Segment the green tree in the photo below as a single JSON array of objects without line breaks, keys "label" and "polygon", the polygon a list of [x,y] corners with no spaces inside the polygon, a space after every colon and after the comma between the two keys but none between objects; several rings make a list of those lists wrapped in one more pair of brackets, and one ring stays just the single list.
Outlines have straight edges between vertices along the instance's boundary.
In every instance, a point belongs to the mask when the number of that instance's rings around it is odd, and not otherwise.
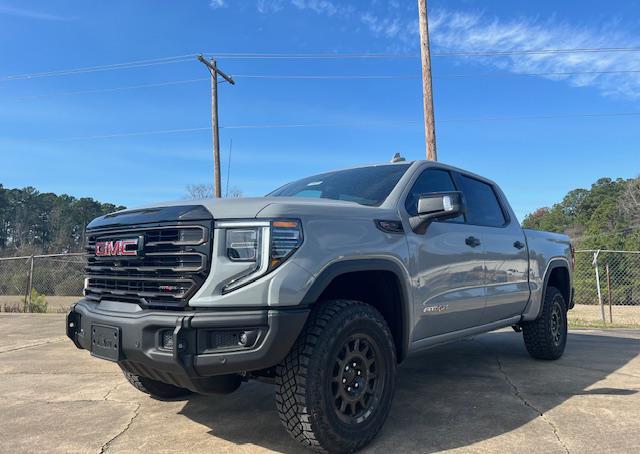
[{"label": "green tree", "polygon": [[101,203],[90,198],[77,198],[64,194],[59,196],[52,193],[41,193],[32,187],[17,189],[6,189],[0,183],[0,256],[30,255],[42,253],[75,252],[82,251],[85,227],[93,218],[124,208],[110,203]]},{"label": "green tree", "polygon": [[524,227],[565,233],[569,235],[577,247],[585,249],[617,249],[640,250],[640,178],[626,180],[622,179],[600,178],[588,189],[573,189],[561,201],[550,208],[541,208],[526,216],[523,222]]}]

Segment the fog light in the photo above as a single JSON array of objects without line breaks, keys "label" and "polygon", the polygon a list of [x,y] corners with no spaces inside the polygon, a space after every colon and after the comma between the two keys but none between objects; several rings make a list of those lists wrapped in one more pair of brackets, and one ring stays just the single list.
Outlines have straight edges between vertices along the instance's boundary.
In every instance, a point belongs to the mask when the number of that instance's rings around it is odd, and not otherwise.
[{"label": "fog light", "polygon": [[250,347],[254,345],[257,339],[259,332],[260,331],[254,330],[252,331],[243,331],[240,336],[239,339],[239,345],[243,347]]}]

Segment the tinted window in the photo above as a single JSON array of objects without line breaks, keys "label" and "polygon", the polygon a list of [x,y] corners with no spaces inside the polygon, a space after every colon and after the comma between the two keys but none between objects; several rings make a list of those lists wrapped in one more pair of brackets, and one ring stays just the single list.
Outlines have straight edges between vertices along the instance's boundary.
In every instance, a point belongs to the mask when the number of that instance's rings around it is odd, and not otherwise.
[{"label": "tinted window", "polygon": [[284,197],[317,197],[330,199],[352,201],[363,205],[378,206],[386,199],[410,165],[409,163],[366,167],[345,170],[326,173],[302,179],[288,184],[272,192],[267,196]]},{"label": "tinted window", "polygon": [[452,179],[448,171],[437,169],[427,169],[421,174],[415,182],[405,202],[405,207],[408,213],[412,216],[417,215],[417,207],[419,195],[437,192],[447,192],[456,191],[456,189]]},{"label": "tinted window", "polygon": [[460,180],[465,199],[467,220],[468,223],[478,225],[499,227],[505,224],[505,219],[504,215],[492,186],[475,179],[461,175]]}]

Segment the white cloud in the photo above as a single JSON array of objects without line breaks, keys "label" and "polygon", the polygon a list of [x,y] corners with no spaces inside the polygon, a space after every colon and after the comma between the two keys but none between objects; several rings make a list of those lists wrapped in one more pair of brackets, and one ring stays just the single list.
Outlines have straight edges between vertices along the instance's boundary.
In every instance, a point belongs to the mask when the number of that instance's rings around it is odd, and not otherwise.
[{"label": "white cloud", "polygon": [[284,9],[283,0],[257,0],[257,10],[261,13],[266,13],[277,12]]},{"label": "white cloud", "polygon": [[360,20],[370,31],[376,35],[394,39],[401,31],[404,31],[406,24],[398,17],[378,17],[369,12],[365,12],[359,16]]},{"label": "white cloud", "polygon": [[[474,52],[491,50],[506,51],[533,49],[553,49],[613,47],[640,47],[640,34],[627,31],[618,23],[611,22],[600,26],[576,26],[553,18],[547,20],[536,18],[503,19],[474,11],[461,11],[438,8],[431,10],[429,23],[433,53],[448,51]],[[618,71],[640,71],[640,52],[584,52],[571,53],[525,54],[489,57],[469,56],[450,57],[466,62],[517,74],[544,73],[584,73],[580,74],[548,74],[539,76],[569,84],[575,87],[593,87],[606,96],[640,99],[640,73]],[[311,12],[338,20],[356,22],[376,38],[386,40],[388,50],[398,52],[419,52],[417,8],[414,3],[401,3],[395,0],[350,3],[340,0],[257,0],[256,7],[260,13],[278,12],[288,7]],[[217,3],[224,6],[226,0],[212,0],[212,4]]]},{"label": "white cloud", "polygon": [[[436,10],[430,19],[430,32],[434,50],[474,52],[492,50],[503,51],[553,49],[640,47],[640,37],[625,31],[616,23],[605,24],[597,28],[579,27],[552,19],[542,20],[525,18],[507,21],[477,13]],[[525,54],[491,57],[459,57],[465,60],[517,74],[544,73],[573,73],[640,70],[640,52],[584,52],[579,53],[563,53]],[[605,95],[636,99],[640,99],[640,73],[628,73],[546,75],[541,77],[565,82],[574,87],[594,87]]]},{"label": "white cloud", "polygon": [[57,21],[69,20],[70,18],[48,13],[41,12],[27,9],[11,7],[12,6],[4,6],[0,5],[0,15],[6,15],[31,19]]},{"label": "white cloud", "polygon": [[217,9],[227,7],[226,0],[210,0],[210,2],[209,4],[212,9]]},{"label": "white cloud", "polygon": [[337,6],[332,2],[328,0],[291,0],[292,4],[299,9],[304,10],[310,10],[320,14],[324,14],[328,16],[332,16],[336,14],[339,10]]}]

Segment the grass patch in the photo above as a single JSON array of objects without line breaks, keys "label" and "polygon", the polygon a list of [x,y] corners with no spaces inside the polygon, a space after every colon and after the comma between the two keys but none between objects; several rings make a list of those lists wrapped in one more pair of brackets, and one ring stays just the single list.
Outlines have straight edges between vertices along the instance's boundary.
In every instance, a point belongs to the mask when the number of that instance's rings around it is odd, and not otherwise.
[{"label": "grass patch", "polygon": [[603,329],[626,328],[640,328],[640,324],[636,323],[604,323],[600,320],[570,319],[568,320],[569,324],[569,328],[594,328]]}]

